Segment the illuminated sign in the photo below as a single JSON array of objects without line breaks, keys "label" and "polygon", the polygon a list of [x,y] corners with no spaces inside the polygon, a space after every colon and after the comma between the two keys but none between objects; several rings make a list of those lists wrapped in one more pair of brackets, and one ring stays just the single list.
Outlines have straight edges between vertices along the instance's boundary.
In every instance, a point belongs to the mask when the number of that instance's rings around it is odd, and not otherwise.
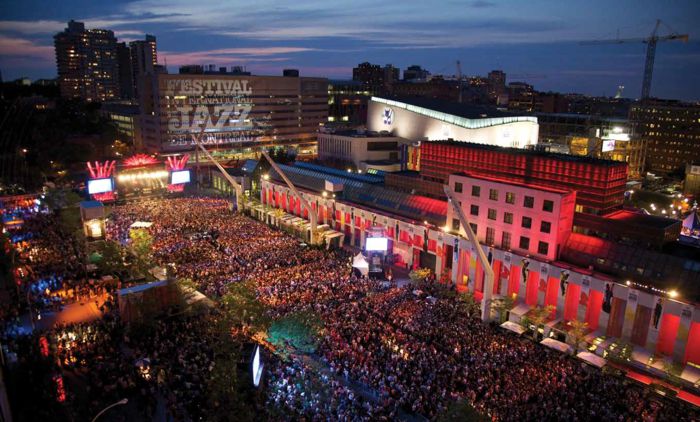
[{"label": "illuminated sign", "polygon": [[615,140],[611,139],[605,139],[607,140],[603,140],[602,148],[602,152],[606,152],[613,151],[615,148]]},{"label": "illuminated sign", "polygon": [[388,238],[378,237],[376,238],[367,238],[365,247],[366,251],[386,251],[388,248]]},{"label": "illuminated sign", "polygon": [[182,184],[189,183],[190,181],[190,171],[188,170],[183,170],[179,171],[174,171],[171,173],[171,177],[170,184]]},{"label": "illuminated sign", "polygon": [[105,178],[101,179],[96,179],[88,180],[88,193],[92,195],[96,194],[109,192],[113,191],[113,182],[111,178]]},{"label": "illuminated sign", "polygon": [[259,386],[260,381],[262,376],[263,365],[261,361],[260,352],[260,346],[256,344],[256,348],[252,364],[253,383],[256,387]]},{"label": "illuminated sign", "polygon": [[382,118],[383,116],[383,123],[386,125],[392,125],[394,116],[394,110],[388,107],[385,107],[383,111]]}]

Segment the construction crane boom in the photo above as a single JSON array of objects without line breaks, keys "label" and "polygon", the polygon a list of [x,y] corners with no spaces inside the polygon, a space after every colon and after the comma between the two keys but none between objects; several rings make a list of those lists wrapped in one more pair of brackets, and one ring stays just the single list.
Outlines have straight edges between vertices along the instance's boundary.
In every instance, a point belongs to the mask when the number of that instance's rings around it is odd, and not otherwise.
[{"label": "construction crane boom", "polygon": [[657,19],[655,26],[650,36],[646,38],[638,38],[601,40],[585,41],[579,44],[584,45],[619,44],[626,43],[637,43],[639,42],[647,44],[646,56],[641,95],[642,100],[648,98],[650,94],[656,48],[658,42],[679,40],[678,41],[687,42],[689,38],[688,34],[680,34],[674,33],[664,36],[658,36],[657,33],[662,20]]},{"label": "construction crane boom", "polygon": [[201,142],[201,139],[204,134],[207,125],[202,125],[201,132],[197,135],[192,135],[194,141],[196,146],[200,148],[211,162],[219,169],[222,174],[232,186],[235,190],[236,194],[236,199],[237,211],[241,211],[243,208],[243,189],[241,185],[236,182],[213,156],[209,152],[204,146]]}]

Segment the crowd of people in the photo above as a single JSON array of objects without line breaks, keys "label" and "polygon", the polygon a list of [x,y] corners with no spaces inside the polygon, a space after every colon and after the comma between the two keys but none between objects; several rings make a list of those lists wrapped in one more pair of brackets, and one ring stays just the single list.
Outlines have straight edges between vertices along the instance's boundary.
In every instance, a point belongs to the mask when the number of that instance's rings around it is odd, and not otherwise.
[{"label": "crowd of people", "polygon": [[[287,419],[326,420],[393,420],[409,413],[435,419],[454,401],[463,400],[493,420],[697,420],[698,412],[680,402],[670,405],[638,386],[585,365],[570,357],[483,323],[440,285],[425,285],[420,293],[410,286],[401,287],[353,275],[350,254],[341,250],[329,251],[303,245],[296,239],[249,218],[231,213],[226,200],[206,198],[149,199],[113,207],[107,225],[107,238],[128,245],[130,226],[137,221],[151,222],[153,258],[159,265],[172,267],[177,277],[191,279],[201,292],[215,299],[225,294],[230,286],[247,280],[255,283],[257,300],[264,304],[271,319],[302,312],[317,315],[323,326],[319,333],[317,350],[312,357],[322,368],[311,365],[304,358],[292,355],[288,360],[274,359],[265,367],[264,388],[269,406],[280,408]],[[207,388],[213,366],[212,338],[206,335],[209,318],[169,318],[157,321],[156,335],[145,337],[128,332],[116,317],[83,327],[61,327],[52,333],[61,361],[69,367],[82,368],[91,388],[110,391],[111,399],[123,394],[136,396],[145,415],[153,412],[159,399],[165,402],[169,413],[177,420],[198,419],[207,405]],[[374,400],[359,397],[358,388],[369,391]]]}]

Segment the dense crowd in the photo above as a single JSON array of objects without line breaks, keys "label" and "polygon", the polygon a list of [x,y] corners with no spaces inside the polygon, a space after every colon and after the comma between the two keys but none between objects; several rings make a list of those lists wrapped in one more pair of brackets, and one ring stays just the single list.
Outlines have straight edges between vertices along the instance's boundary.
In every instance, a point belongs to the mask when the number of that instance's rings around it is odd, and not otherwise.
[{"label": "dense crowd", "polygon": [[[130,226],[137,221],[152,222],[153,254],[159,264],[173,267],[178,278],[190,278],[203,293],[215,298],[224,294],[233,283],[254,281],[258,300],[268,307],[271,319],[302,311],[318,315],[323,325],[314,357],[320,368],[299,356],[268,362],[265,376],[267,404],[281,409],[288,419],[324,420],[388,420],[415,413],[434,420],[453,400],[465,400],[478,411],[496,420],[696,420],[699,414],[687,406],[658,400],[647,390],[584,365],[569,357],[480,322],[461,302],[439,285],[426,285],[421,292],[355,276],[350,268],[351,256],[343,251],[328,251],[301,245],[299,241],[249,218],[230,213],[227,201],[207,198],[184,198],[137,202],[113,207],[107,226],[108,239],[128,244]],[[84,327],[61,327],[52,333],[64,364],[83,370],[93,391],[108,389],[113,399],[122,394],[136,396],[143,415],[151,414],[158,400],[165,401],[169,414],[179,421],[200,418],[207,404],[207,387],[213,362],[212,339],[205,335],[209,318],[170,318],[158,321],[154,336],[143,337],[123,329],[116,319],[108,318],[103,322]],[[357,390],[368,393],[360,397]]]}]

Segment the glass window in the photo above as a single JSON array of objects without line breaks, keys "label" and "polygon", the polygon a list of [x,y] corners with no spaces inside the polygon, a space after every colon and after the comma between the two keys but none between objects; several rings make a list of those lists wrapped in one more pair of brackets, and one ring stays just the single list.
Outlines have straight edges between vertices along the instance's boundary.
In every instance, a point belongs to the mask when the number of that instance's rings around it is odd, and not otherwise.
[{"label": "glass window", "polygon": [[496,220],[497,218],[497,211],[494,209],[488,209],[488,219],[492,220]]},{"label": "glass window", "polygon": [[550,222],[542,221],[540,231],[544,233],[550,233],[551,229],[551,224]]},{"label": "glass window", "polygon": [[452,230],[457,231],[459,231],[460,227],[460,223],[458,219],[452,219]]},{"label": "glass window", "polygon": [[523,216],[522,219],[522,227],[525,228],[531,228],[532,224],[532,219],[529,217]]},{"label": "glass window", "polygon": [[472,187],[472,196],[477,197],[481,196],[480,195],[480,186],[474,185]]},{"label": "glass window", "polygon": [[534,197],[529,196],[525,196],[524,199],[523,206],[527,208],[533,208],[534,206]]},{"label": "glass window", "polygon": [[489,189],[489,199],[497,201],[498,199],[498,190],[494,189]]},{"label": "glass window", "polygon": [[550,212],[554,211],[553,210],[554,205],[553,201],[549,200],[544,200],[543,203],[543,211]]},{"label": "glass window", "polygon": [[485,243],[488,245],[492,245],[494,244],[495,236],[495,229],[490,227],[487,227]]},{"label": "glass window", "polygon": [[528,237],[522,236],[520,237],[519,248],[525,250],[529,250],[530,239]]},{"label": "glass window", "polygon": [[477,231],[478,227],[477,224],[473,223],[469,223],[472,230],[475,235],[477,235],[478,232]]},{"label": "glass window", "polygon": [[511,204],[515,204],[515,194],[511,192],[507,192],[506,195],[506,203]]},{"label": "glass window", "polygon": [[547,255],[548,253],[548,243],[541,241],[540,241],[538,245],[538,253],[543,255]]},{"label": "glass window", "polygon": [[502,238],[501,247],[504,249],[510,249],[511,245],[511,233],[507,232],[504,231],[502,234]]},{"label": "glass window", "polygon": [[513,222],[513,213],[507,212],[505,212],[504,215],[504,222],[508,224],[512,224]]},{"label": "glass window", "polygon": [[462,193],[463,191],[463,184],[459,182],[455,182],[454,191],[456,193]]},{"label": "glass window", "polygon": [[471,205],[470,208],[470,214],[474,216],[478,216],[479,214],[479,206],[477,205]]}]

